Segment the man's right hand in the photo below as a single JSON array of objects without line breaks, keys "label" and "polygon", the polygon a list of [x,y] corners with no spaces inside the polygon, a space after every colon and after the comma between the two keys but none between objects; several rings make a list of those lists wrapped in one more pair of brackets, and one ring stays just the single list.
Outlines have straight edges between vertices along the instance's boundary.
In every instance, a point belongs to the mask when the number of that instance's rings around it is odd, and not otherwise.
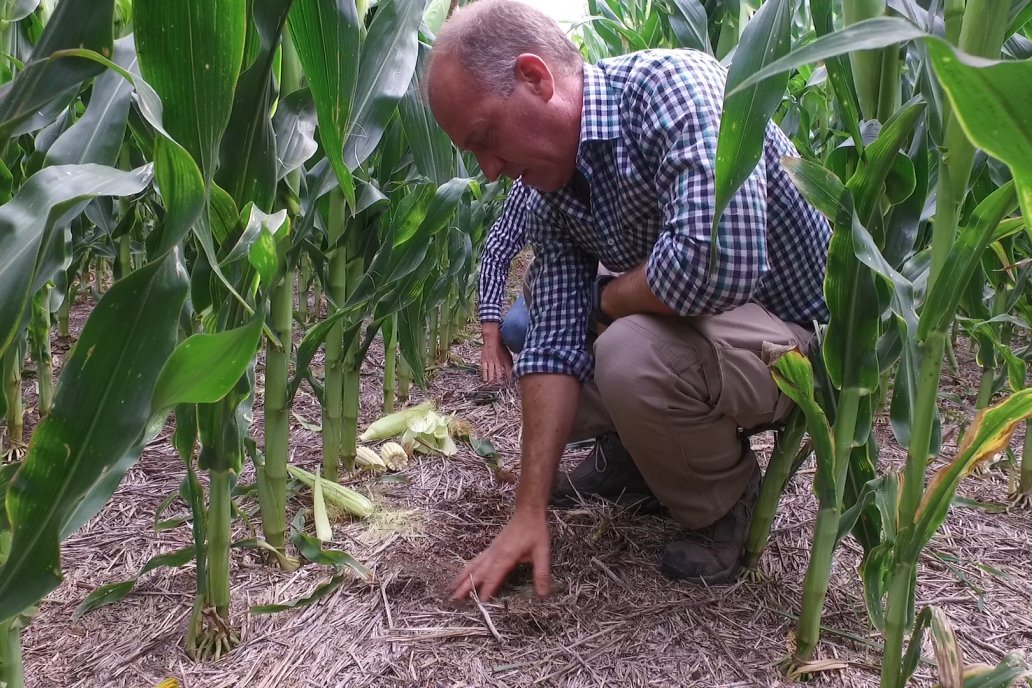
[{"label": "man's right hand", "polygon": [[451,599],[456,602],[464,601],[474,589],[482,602],[493,598],[509,573],[519,563],[527,562],[533,564],[535,593],[540,597],[548,596],[551,587],[550,564],[550,538],[544,510],[523,511],[517,510],[512,519],[495,538],[487,549],[466,565],[459,575],[454,578],[450,585]]},{"label": "man's right hand", "polygon": [[484,322],[482,326],[483,347],[481,352],[482,378],[484,382],[507,382],[511,379],[513,363],[512,355],[502,342],[499,333],[499,324],[494,322]]}]

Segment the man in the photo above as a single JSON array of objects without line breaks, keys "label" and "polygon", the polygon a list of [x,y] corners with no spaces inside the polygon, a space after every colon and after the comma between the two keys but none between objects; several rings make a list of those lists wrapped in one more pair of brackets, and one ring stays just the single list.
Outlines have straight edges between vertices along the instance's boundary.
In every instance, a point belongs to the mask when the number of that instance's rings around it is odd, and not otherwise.
[{"label": "man", "polygon": [[480,319],[483,344],[481,353],[482,379],[486,382],[507,382],[512,372],[512,354],[519,354],[523,347],[529,323],[529,314],[525,296],[520,295],[503,318],[502,313],[506,285],[511,263],[525,245],[525,212],[528,190],[517,181],[511,189],[500,216],[490,230],[482,252],[478,284],[478,314]]},{"label": "man", "polygon": [[[550,538],[545,514],[550,500],[563,503],[572,495],[617,498],[628,493],[657,499],[689,532],[665,547],[661,570],[674,578],[708,584],[732,580],[737,574],[761,473],[742,431],[783,419],[790,403],[780,395],[767,369],[772,349],[802,345],[811,337],[810,323],[827,318],[822,288],[830,229],[824,219],[798,195],[779,161],[795,151],[773,123],[767,125],[762,159],[724,213],[719,226],[719,250],[710,243],[714,191],[713,166],[726,75],[714,59],[695,51],[648,51],[587,65],[554,21],[515,0],[480,0],[455,14],[440,31],[428,70],[429,103],[438,122],[456,144],[474,153],[486,175],[519,178],[531,189],[525,232],[537,255],[532,277],[531,326],[516,373],[520,379],[523,423],[521,475],[513,517],[491,544],[452,581],[453,599],[463,599],[475,588],[483,599],[493,596],[516,563],[532,562],[536,592],[544,596],[550,589]],[[602,436],[592,455],[573,472],[554,480],[565,442],[589,435]],[[592,352],[584,347],[589,312],[600,327]],[[621,276],[595,278],[598,261]],[[708,268],[716,250],[716,269]]]}]

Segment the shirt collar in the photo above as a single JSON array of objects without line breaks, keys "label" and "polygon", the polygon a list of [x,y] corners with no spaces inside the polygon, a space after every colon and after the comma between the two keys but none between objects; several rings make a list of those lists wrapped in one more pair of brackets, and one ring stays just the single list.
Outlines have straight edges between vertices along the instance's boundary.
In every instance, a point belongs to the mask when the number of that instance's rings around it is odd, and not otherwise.
[{"label": "shirt collar", "polygon": [[619,137],[619,95],[610,88],[604,72],[594,65],[585,63],[583,71],[583,97],[581,121],[580,144],[590,141],[611,140]]}]

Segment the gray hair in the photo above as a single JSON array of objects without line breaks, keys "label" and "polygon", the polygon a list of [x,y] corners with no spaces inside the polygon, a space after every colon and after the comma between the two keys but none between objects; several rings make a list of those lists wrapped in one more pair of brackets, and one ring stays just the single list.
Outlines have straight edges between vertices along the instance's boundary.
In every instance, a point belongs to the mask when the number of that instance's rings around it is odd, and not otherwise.
[{"label": "gray hair", "polygon": [[533,53],[543,58],[551,69],[565,75],[577,73],[583,65],[583,56],[555,21],[537,9],[517,0],[479,0],[456,11],[439,32],[431,53],[427,71],[432,70],[434,59],[442,55],[454,56],[465,69],[478,81],[486,92],[507,97],[514,90],[516,81],[514,63],[519,54]]}]

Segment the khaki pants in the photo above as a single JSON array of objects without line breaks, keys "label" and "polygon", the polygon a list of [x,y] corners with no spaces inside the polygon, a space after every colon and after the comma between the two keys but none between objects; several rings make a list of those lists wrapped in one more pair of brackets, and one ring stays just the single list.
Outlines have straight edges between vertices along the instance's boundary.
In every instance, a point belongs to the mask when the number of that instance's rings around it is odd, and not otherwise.
[{"label": "khaki pants", "polygon": [[594,381],[584,386],[571,440],[585,439],[616,430],[651,489],[676,520],[691,529],[707,526],[725,514],[743,492],[756,464],[752,454],[743,450],[739,431],[782,420],[791,407],[791,401],[780,393],[767,368],[775,351],[796,345],[804,349],[812,334],[803,327],[781,321],[757,304],[748,304],[718,315],[685,318],[637,315],[617,319],[594,343],[596,365]]}]

